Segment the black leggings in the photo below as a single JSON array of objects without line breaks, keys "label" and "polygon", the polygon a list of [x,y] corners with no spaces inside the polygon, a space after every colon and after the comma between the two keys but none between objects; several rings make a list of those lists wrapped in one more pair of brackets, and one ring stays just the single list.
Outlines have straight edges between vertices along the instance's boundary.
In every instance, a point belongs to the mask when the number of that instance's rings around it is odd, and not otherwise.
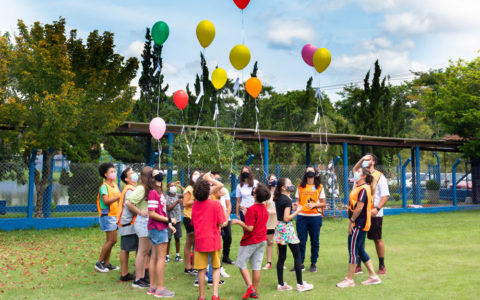
[{"label": "black leggings", "polygon": [[[297,282],[299,284],[303,284],[301,266],[301,261],[299,244],[288,244],[289,247],[293,255],[294,259],[294,264]],[[283,271],[284,263],[286,259],[287,246],[278,244],[279,255],[277,265],[277,276],[279,285],[284,285],[283,276]]]}]

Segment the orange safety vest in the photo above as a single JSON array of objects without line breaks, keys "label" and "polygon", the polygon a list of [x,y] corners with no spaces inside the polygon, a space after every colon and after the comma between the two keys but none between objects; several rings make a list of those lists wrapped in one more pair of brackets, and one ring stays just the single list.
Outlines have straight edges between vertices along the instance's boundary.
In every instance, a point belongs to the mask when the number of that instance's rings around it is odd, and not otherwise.
[{"label": "orange safety vest", "polygon": [[312,185],[306,184],[305,189],[300,186],[298,187],[299,197],[299,202],[302,207],[301,214],[312,215],[320,213],[323,217],[323,208],[317,209],[319,208],[309,209],[307,206],[308,203],[319,203],[319,197],[324,186],[320,185],[316,190],[315,185]]},{"label": "orange safety vest", "polygon": [[[115,183],[113,183],[113,187],[108,184],[107,185],[105,181],[102,185],[103,186],[104,184],[107,188],[108,193],[108,197],[109,199],[117,197],[121,195],[121,193],[118,187]],[[109,206],[108,216],[113,216],[117,217],[118,209],[118,201],[112,202]],[[100,202],[101,200],[104,205],[103,201],[100,196],[100,190],[101,186],[100,186],[98,195],[97,196],[97,209],[100,217],[102,214],[102,210]]]},{"label": "orange safety vest", "polygon": [[[132,185],[126,185],[122,191],[122,192],[118,205],[119,209],[120,209],[118,214],[117,217],[117,222],[119,227],[123,227],[120,221],[121,217],[123,213],[124,207],[124,203],[126,192],[130,190],[132,191],[136,188]],[[131,225],[133,225],[135,223],[136,215],[134,215],[130,224]]]},{"label": "orange safety vest", "polygon": [[[363,190],[365,190],[367,194],[367,203],[365,204],[366,210],[366,222],[365,227],[361,230],[366,231],[370,230],[371,223],[371,210],[367,208],[371,207],[373,200],[370,185],[366,184],[360,186],[354,187],[349,196],[349,202],[348,211],[352,213],[352,215],[355,210],[357,205],[358,197],[359,193]],[[354,225],[355,227],[355,222]]]}]

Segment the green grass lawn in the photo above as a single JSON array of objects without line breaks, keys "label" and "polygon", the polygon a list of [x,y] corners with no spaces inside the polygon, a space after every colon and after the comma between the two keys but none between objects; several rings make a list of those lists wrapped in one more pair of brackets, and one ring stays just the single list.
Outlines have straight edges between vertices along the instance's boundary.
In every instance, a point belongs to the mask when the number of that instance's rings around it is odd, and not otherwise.
[{"label": "green grass lawn", "polygon": [[[480,228],[479,223],[480,211],[428,214],[408,214],[386,217],[384,221],[384,239],[386,246],[386,257],[387,275],[382,277],[383,283],[377,286],[363,286],[359,283],[367,278],[368,274],[356,275],[357,287],[343,290],[336,288],[335,284],[343,279],[347,270],[347,220],[325,220],[321,231],[320,254],[317,273],[304,272],[304,280],[314,284],[314,290],[300,294],[296,291],[276,292],[276,273],[274,269],[263,271],[259,293],[261,299],[379,299],[474,299],[480,297],[480,258]],[[132,288],[127,284],[118,282],[119,272],[113,271],[105,274],[95,272],[93,267],[105,237],[98,227],[83,229],[65,229],[57,230],[0,232],[0,299],[147,299],[146,291]],[[165,271],[166,286],[176,292],[176,299],[197,299],[197,290],[193,285],[194,277],[183,274],[184,263],[169,262]],[[245,289],[244,283],[236,267],[228,265],[226,269],[231,276],[220,289],[221,299],[240,299]],[[233,258],[236,254],[241,234],[239,227],[234,226]],[[373,243],[367,240],[367,251],[373,259],[374,265],[378,266]],[[285,279],[290,285],[295,283],[295,275],[286,269]],[[112,263],[118,264],[119,242],[112,252]],[[294,264],[289,252],[286,265],[289,270]],[[207,300],[211,297],[212,291],[209,287],[207,291]],[[133,258],[129,263],[133,272]],[[307,269],[309,253],[307,248]]]}]

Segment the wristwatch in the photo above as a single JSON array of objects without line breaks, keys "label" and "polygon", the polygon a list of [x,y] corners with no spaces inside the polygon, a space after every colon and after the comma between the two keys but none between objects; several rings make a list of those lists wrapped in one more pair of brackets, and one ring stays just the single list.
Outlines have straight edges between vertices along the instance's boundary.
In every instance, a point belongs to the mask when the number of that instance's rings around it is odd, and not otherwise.
[{"label": "wristwatch", "polygon": [[376,210],[379,211],[380,211],[380,208],[379,207],[375,207]]}]

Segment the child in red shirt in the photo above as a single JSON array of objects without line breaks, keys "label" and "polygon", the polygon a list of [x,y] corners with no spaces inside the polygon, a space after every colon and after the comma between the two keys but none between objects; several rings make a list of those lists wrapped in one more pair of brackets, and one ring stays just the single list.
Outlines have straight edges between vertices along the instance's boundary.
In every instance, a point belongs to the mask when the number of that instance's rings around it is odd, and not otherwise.
[{"label": "child in red shirt", "polygon": [[[270,198],[270,193],[268,188],[264,184],[259,184],[253,189],[252,193],[254,197],[255,203],[247,209],[245,217],[245,223],[238,219],[232,220],[232,224],[239,224],[244,230],[244,234],[241,240],[236,262],[236,266],[239,268],[244,280],[247,285],[247,290],[242,297],[242,299],[253,298],[258,298],[257,291],[260,279],[260,274],[267,237],[267,223],[269,215],[265,205],[262,203]],[[252,270],[253,284],[251,279],[247,264],[249,260]]]},{"label": "child in red shirt", "polygon": [[199,291],[199,299],[205,299],[205,280],[206,268],[208,264],[208,255],[210,255],[213,272],[213,293],[212,300],[220,299],[218,296],[218,289],[220,278],[220,271],[221,263],[220,259],[221,251],[221,236],[220,227],[225,226],[227,222],[223,209],[219,201],[209,199],[210,195],[223,187],[223,184],[211,177],[210,173],[206,173],[203,178],[196,181],[194,188],[194,193],[195,201],[192,208],[192,222],[194,229],[195,238],[194,269],[198,269]]}]

